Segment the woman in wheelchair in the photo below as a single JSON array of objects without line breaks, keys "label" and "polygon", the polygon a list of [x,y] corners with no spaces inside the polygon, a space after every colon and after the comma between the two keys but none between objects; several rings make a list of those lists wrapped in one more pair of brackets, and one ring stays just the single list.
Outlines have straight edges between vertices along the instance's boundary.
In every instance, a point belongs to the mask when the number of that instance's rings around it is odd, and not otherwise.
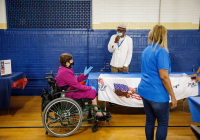
[{"label": "woman in wheelchair", "polygon": [[[78,89],[78,91],[74,92],[67,93],[66,92],[65,97],[74,99],[75,100],[85,98],[92,100],[92,105],[98,105],[97,104],[97,100],[96,96],[97,92],[95,91],[95,87],[86,86],[82,85],[79,83],[87,78],[86,76],[87,76],[93,67],[85,68],[84,73],[80,75],[77,79],[72,68],[74,65],[74,63],[72,55],[67,53],[64,53],[60,55],[60,59],[61,67],[60,65],[55,81],[56,79],[56,83],[61,89],[62,90],[69,90]],[[96,112],[96,116],[100,117],[104,115],[100,112]],[[98,111],[98,107],[95,106],[94,109]],[[105,111],[104,114],[105,115],[106,115]]]}]

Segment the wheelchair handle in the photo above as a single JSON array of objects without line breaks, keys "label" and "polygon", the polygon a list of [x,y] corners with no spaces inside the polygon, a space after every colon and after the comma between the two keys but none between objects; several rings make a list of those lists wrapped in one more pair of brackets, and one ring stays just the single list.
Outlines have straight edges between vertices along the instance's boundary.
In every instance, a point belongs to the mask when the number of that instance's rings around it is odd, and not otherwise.
[{"label": "wheelchair handle", "polygon": [[54,81],[54,78],[52,77],[47,77],[44,79],[53,79]]},{"label": "wheelchair handle", "polygon": [[54,77],[53,73],[45,73],[45,75],[52,75],[53,79]]},{"label": "wheelchair handle", "polygon": [[45,88],[43,88],[43,92],[44,90],[47,94],[48,92],[49,91]]}]

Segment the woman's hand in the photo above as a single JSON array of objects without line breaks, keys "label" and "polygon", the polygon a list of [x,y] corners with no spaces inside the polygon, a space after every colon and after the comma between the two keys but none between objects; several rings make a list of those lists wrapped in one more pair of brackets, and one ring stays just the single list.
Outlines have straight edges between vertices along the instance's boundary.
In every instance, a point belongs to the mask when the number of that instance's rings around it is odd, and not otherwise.
[{"label": "woman's hand", "polygon": [[196,79],[195,79],[197,83],[200,82],[200,77],[196,77]]},{"label": "woman's hand", "polygon": [[85,67],[84,74],[85,76],[89,74],[89,73],[93,68],[91,65],[87,70],[87,67]]},{"label": "woman's hand", "polygon": [[186,75],[189,77],[195,77],[199,75],[196,73],[192,75]]},{"label": "woman's hand", "polygon": [[94,89],[96,92],[96,88],[93,86],[91,86],[91,89]]},{"label": "woman's hand", "polygon": [[171,98],[172,104],[171,109],[175,108],[176,106],[177,108],[177,101],[175,97],[176,96],[172,96]]}]

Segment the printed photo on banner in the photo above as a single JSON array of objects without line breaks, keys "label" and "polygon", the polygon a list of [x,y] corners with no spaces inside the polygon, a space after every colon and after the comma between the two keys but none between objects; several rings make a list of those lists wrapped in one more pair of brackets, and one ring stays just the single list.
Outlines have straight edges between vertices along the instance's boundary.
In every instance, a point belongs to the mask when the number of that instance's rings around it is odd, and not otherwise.
[{"label": "printed photo on banner", "polygon": [[141,100],[143,99],[137,94],[137,88],[128,87],[127,85],[122,84],[114,83],[114,89],[115,87],[114,92],[115,94],[116,92],[116,96],[117,95],[121,98],[126,97],[127,98]]}]

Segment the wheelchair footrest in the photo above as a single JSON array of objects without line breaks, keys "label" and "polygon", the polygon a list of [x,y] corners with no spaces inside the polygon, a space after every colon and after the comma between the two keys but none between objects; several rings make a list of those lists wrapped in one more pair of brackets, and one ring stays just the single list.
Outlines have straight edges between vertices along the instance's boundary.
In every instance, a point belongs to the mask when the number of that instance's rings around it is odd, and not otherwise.
[{"label": "wheelchair footrest", "polygon": [[106,112],[106,116],[98,117],[96,118],[100,121],[107,121],[107,123],[110,119],[114,118],[110,115],[110,112]]}]

